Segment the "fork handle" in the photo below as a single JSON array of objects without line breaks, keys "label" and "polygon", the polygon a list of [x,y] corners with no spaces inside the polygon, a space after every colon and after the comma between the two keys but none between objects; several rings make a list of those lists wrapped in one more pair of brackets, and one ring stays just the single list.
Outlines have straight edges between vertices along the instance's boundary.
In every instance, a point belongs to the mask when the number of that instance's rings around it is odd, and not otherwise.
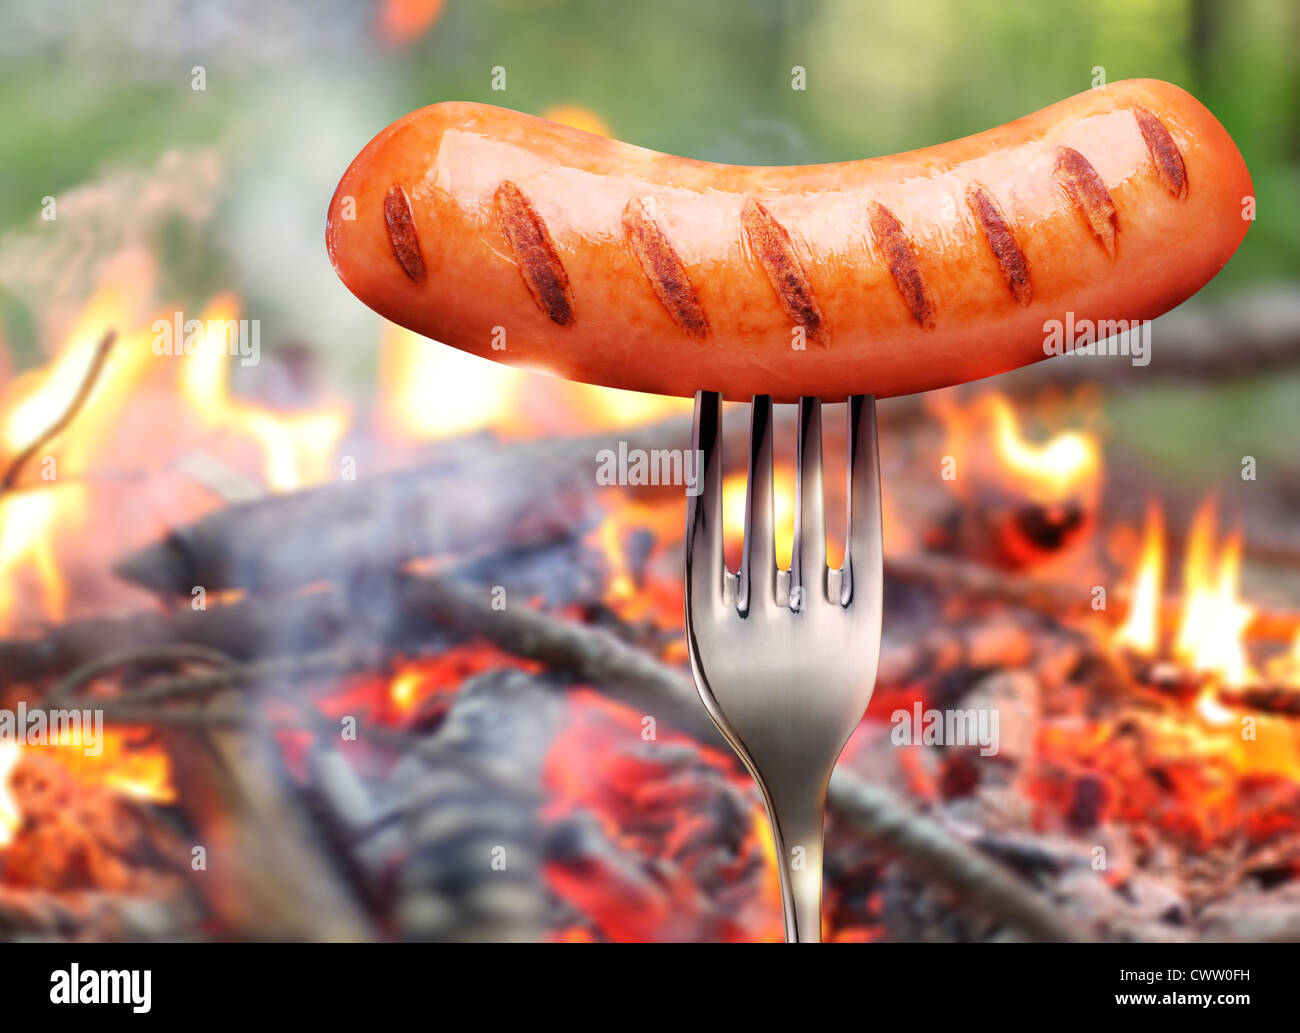
[{"label": "fork handle", "polygon": [[823,864],[823,830],[826,788],[824,783],[819,787],[780,797],[768,797],[766,802],[773,833],[779,871],[787,942],[820,943],[822,923],[821,904]]}]

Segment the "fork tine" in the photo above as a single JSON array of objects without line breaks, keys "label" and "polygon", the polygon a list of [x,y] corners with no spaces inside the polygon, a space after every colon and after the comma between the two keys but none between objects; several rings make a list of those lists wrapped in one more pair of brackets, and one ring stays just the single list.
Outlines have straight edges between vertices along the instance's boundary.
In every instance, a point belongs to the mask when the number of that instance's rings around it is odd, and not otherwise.
[{"label": "fork tine", "polygon": [[815,598],[819,601],[825,594],[826,540],[822,462],[822,424],[820,399],[804,396],[799,402],[796,466],[796,492],[798,503],[795,520],[791,573],[791,586],[798,594],[799,608],[810,604]]},{"label": "fork tine", "polygon": [[774,531],[772,399],[767,395],[757,395],[752,400],[744,537],[738,601],[740,612],[745,613],[774,608],[776,571]]},{"label": "fork tine", "polygon": [[848,441],[848,497],[847,534],[841,591],[841,604],[846,607],[853,604],[866,607],[874,614],[879,614],[883,586],[881,505],[875,396],[857,395],[849,398]]},{"label": "fork tine", "polygon": [[698,391],[696,395],[692,435],[695,490],[688,495],[686,549],[687,606],[691,606],[702,587],[709,592],[701,599],[716,604],[722,600],[725,571],[723,537],[722,486],[722,454],[720,434],[720,396],[718,392]]}]

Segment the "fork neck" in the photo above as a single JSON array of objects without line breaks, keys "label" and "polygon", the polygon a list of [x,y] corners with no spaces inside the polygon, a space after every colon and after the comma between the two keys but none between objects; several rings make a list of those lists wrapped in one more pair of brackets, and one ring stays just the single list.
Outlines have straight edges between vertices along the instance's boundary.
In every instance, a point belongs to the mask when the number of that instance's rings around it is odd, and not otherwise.
[{"label": "fork neck", "polygon": [[823,831],[826,785],[810,787],[798,794],[799,799],[771,798],[767,800],[781,882],[783,909],[787,942],[821,942],[822,915],[821,910],[823,863]]}]

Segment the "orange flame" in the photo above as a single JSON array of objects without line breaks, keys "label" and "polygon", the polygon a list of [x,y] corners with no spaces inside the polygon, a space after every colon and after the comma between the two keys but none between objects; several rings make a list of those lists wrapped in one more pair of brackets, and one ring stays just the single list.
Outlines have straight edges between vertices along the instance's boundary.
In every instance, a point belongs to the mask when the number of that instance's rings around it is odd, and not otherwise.
[{"label": "orange flame", "polygon": [[1267,679],[1270,683],[1300,689],[1300,632],[1297,632],[1288,651],[1271,659],[1266,666]]},{"label": "orange flame", "polygon": [[413,43],[431,29],[443,12],[444,0],[382,0],[375,22],[375,31],[382,42],[394,48]]},{"label": "orange flame", "polygon": [[612,135],[609,127],[599,114],[586,107],[575,104],[561,104],[553,106],[542,112],[542,117],[574,128],[598,135],[608,137]]}]

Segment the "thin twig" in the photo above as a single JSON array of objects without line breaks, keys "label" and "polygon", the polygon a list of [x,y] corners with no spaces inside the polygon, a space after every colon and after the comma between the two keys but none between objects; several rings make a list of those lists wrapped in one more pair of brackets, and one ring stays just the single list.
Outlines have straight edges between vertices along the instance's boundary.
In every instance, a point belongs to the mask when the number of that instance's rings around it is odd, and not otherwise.
[{"label": "thin twig", "polygon": [[128,648],[99,657],[80,666],[54,684],[44,696],[44,705],[52,707],[67,701],[82,686],[107,673],[127,666],[171,663],[198,662],[212,664],[220,668],[233,666],[233,661],[226,655],[202,645],[178,643],[154,645],[141,648]]},{"label": "thin twig", "polygon": [[[129,711],[134,714],[147,714],[152,712],[141,705],[196,697],[221,690],[285,678],[308,679],[325,675],[336,676],[372,666],[371,659],[351,651],[335,650],[282,656],[258,662],[244,664],[233,662],[230,658],[203,647],[189,647],[193,658],[217,664],[214,670],[152,679],[138,685],[122,689],[116,697],[72,697],[70,692],[56,697],[52,693],[46,696],[42,706],[89,707],[104,710],[108,717]],[[82,671],[98,666],[97,674],[123,665],[123,658],[132,663],[176,658],[164,650],[134,650],[129,658],[123,653],[83,667]],[[186,647],[176,646],[175,655],[184,654]],[[71,674],[62,684],[74,682]]]},{"label": "thin twig", "polygon": [[75,395],[60,417],[25,448],[14,457],[0,479],[0,496],[12,490],[25,467],[38,452],[66,429],[84,406],[97,383],[117,338],[117,330],[109,329],[97,346],[77,391]]}]

